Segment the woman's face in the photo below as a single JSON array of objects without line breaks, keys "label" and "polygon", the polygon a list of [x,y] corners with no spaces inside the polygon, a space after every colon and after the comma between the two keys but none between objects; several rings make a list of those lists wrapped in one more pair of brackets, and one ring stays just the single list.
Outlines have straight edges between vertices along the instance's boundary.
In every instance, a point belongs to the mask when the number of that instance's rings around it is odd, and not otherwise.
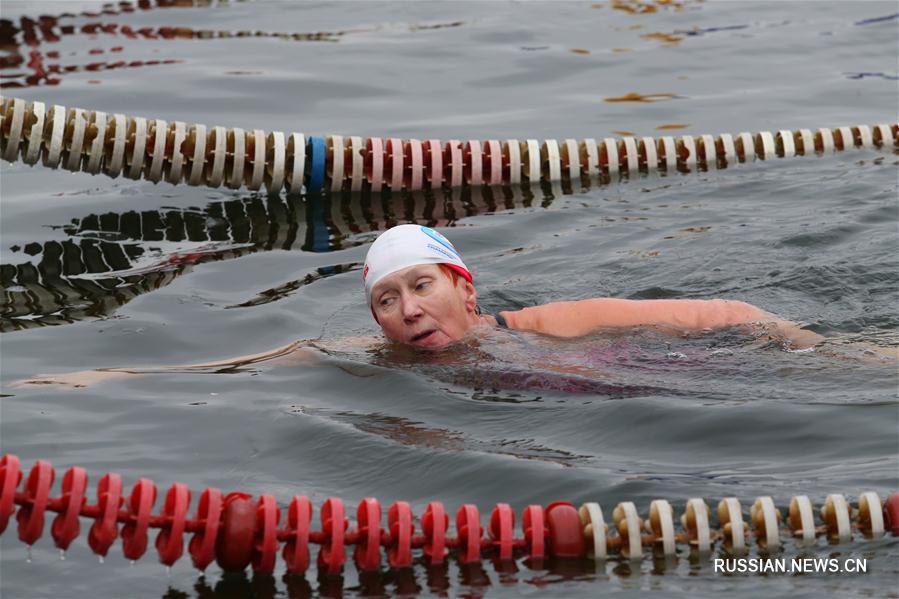
[{"label": "woman's face", "polygon": [[430,349],[438,349],[458,340],[473,326],[480,322],[476,312],[476,292],[472,284],[462,278],[453,276],[439,265],[429,264],[409,267],[384,277],[372,289],[372,312],[387,337],[393,341]]}]

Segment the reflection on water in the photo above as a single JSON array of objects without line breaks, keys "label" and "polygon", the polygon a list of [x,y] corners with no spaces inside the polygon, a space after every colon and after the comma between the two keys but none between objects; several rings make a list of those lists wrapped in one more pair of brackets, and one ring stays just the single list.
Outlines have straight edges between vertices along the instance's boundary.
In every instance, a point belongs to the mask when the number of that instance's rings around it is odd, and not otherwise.
[{"label": "reflection on water", "polygon": [[[616,577],[623,579],[641,575],[640,568],[625,561],[610,561],[601,565],[585,560],[555,558],[537,561],[523,560],[516,554],[516,561],[501,561],[490,554],[489,549],[481,563],[464,564],[451,557],[442,564],[430,565],[417,558],[414,567],[359,573],[355,584],[347,584],[343,575],[283,575],[279,580],[272,576],[248,576],[244,573],[224,575],[213,584],[202,577],[195,583],[193,589],[199,599],[218,597],[253,597],[260,599],[286,596],[291,599],[304,599],[313,597],[376,596],[416,596],[424,591],[444,597],[456,590],[464,590],[472,596],[482,596],[494,584],[493,576],[501,587],[525,584],[544,591],[545,596],[558,596],[556,586],[571,581],[593,581],[608,580],[607,569]],[[653,559],[653,574],[662,574],[673,565],[669,560]],[[179,597],[183,595],[173,593],[163,597]]]},{"label": "reflection on water", "polygon": [[[52,63],[48,60],[58,60],[61,54],[57,51],[39,52],[38,48],[43,44],[60,42],[63,36],[79,34],[94,38],[99,32],[112,33],[119,27],[115,24],[108,25],[97,23],[87,24],[81,27],[60,23],[76,17],[97,18],[104,16],[122,16],[139,10],[146,11],[157,8],[187,8],[212,4],[208,1],[176,0],[139,0],[136,4],[125,1],[114,4],[105,4],[100,12],[85,11],[78,14],[68,13],[56,16],[43,15],[33,19],[23,15],[17,24],[8,19],[0,19],[0,51],[7,53],[0,57],[0,88],[20,88],[44,85],[58,86],[64,73],[93,72],[116,69],[178,64],[182,61],[176,59],[154,60],[115,60],[97,61],[82,65]],[[148,33],[146,27],[136,31],[124,25],[119,31],[125,36],[131,38],[146,37]],[[93,48],[87,51],[90,56],[107,53],[102,48]],[[111,54],[122,53],[123,47],[109,48]],[[27,73],[19,71],[8,72],[20,68],[28,69]]]},{"label": "reflection on water", "polygon": [[[553,195],[542,195],[538,201],[529,188],[466,188],[451,191],[372,195],[348,194],[329,196],[279,196],[249,195],[236,199],[209,203],[203,210],[167,209],[90,214],[61,228],[71,238],[60,241],[34,242],[9,248],[12,254],[30,258],[16,264],[0,264],[0,282],[4,298],[0,309],[0,333],[107,316],[138,295],[163,287],[201,263],[239,258],[250,253],[278,250],[290,251],[329,252],[372,241],[374,233],[402,223],[415,223],[432,227],[450,227],[463,217],[552,204]],[[248,307],[276,301],[305,285],[336,274],[359,268],[357,263],[323,267],[231,307]]]},{"label": "reflection on water", "polygon": [[[60,52],[52,50],[42,52],[38,49],[43,45],[59,43],[68,36],[84,36],[93,43],[99,36],[135,40],[161,41],[184,40],[213,40],[249,38],[273,38],[285,41],[320,42],[337,42],[348,34],[380,31],[382,27],[364,27],[333,31],[301,32],[278,32],[259,30],[221,30],[199,29],[181,26],[142,27],[135,29],[129,25],[112,22],[92,22],[77,26],[66,22],[75,16],[95,18],[103,16],[121,16],[134,12],[135,7],[126,1],[117,6],[107,4],[101,13],[84,12],[79,15],[67,14],[57,16],[43,15],[33,19],[23,15],[17,24],[9,19],[0,19],[0,51],[7,53],[0,57],[0,88],[22,88],[60,85],[65,74],[81,72],[97,72],[117,69],[180,64],[183,59],[141,60],[109,59],[82,64],[62,64],[55,61],[60,59]],[[210,6],[211,2],[195,1],[157,0],[155,5],[143,0],[138,3],[138,8],[145,11],[155,8]],[[410,32],[463,26],[464,20],[443,23],[421,24],[415,23],[407,25]],[[87,55],[122,54],[124,46],[116,46],[106,50],[96,47],[86,50]],[[80,52],[68,52],[67,57],[77,56]],[[238,70],[229,74],[245,74]],[[100,83],[97,79],[88,83]]]},{"label": "reflection on water", "polygon": [[638,102],[649,103],[678,98],[677,95],[670,93],[661,93],[641,94],[634,92],[632,92],[619,97],[609,97],[605,98],[606,102],[614,103],[623,102]]},{"label": "reflection on water", "polygon": [[[414,447],[418,449],[457,452],[469,452],[508,456],[520,459],[537,460],[564,466],[586,465],[595,457],[562,449],[549,447],[531,438],[480,439],[463,433],[425,425],[403,417],[387,416],[382,414],[350,412],[303,406],[292,406],[289,411],[294,414],[327,419],[334,422],[350,425],[359,432],[379,437],[401,445]],[[523,399],[518,403],[539,401],[539,398]],[[475,393],[472,399],[481,400],[485,398]],[[440,371],[435,371],[436,376],[440,377]]]},{"label": "reflection on water", "polygon": [[[68,73],[87,72],[96,72],[128,68],[138,68],[148,66],[173,65],[183,62],[175,59],[149,60],[143,60],[96,62],[80,65],[45,64],[43,56],[39,52],[33,51],[29,53],[29,59],[26,65],[34,73],[26,75],[19,73],[3,73],[3,88],[20,88],[44,85],[52,86],[61,84],[61,76]],[[19,56],[11,59],[5,57],[0,64],[0,69],[11,68],[21,65],[25,60]],[[47,58],[58,58],[58,53],[47,53]],[[91,54],[103,54],[102,50]],[[100,83],[95,79],[88,83]],[[5,66],[11,62],[11,67]],[[118,51],[113,48],[110,52]],[[8,80],[17,78],[22,80]]]},{"label": "reflection on water", "polygon": [[[707,574],[710,568],[694,549],[682,555],[684,564],[676,558],[666,557],[657,549],[647,559],[648,567],[644,568],[641,563],[614,557],[602,562],[567,558],[552,558],[541,560],[522,559],[517,551],[514,561],[501,561],[487,550],[483,562],[468,564],[461,563],[451,555],[443,564],[431,565],[418,558],[413,567],[396,570],[387,568],[377,572],[360,572],[354,583],[348,583],[343,575],[325,575],[319,574],[270,576],[241,573],[223,574],[216,582],[200,576],[194,584],[193,591],[198,599],[237,597],[308,599],[312,597],[377,596],[415,596],[427,592],[441,596],[489,596],[489,588],[495,585],[512,588],[524,584],[540,591],[542,596],[565,596],[564,585],[573,581],[596,585],[614,581],[630,590],[664,589],[660,579],[653,578],[680,570],[692,576]],[[164,598],[184,597],[182,593],[172,590]],[[733,557],[722,551],[720,558]]]}]

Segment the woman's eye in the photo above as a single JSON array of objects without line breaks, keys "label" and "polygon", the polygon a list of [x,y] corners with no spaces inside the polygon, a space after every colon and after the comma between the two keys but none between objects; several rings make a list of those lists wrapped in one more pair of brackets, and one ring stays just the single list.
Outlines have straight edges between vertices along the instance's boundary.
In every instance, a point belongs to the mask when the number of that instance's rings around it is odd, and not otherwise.
[{"label": "woman's eye", "polygon": [[394,298],[391,298],[387,297],[389,298],[383,298],[380,302],[381,307],[388,307],[393,304]]},{"label": "woman's eye", "polygon": [[430,281],[422,281],[417,284],[416,289],[417,290],[421,290],[425,289],[430,285]]}]

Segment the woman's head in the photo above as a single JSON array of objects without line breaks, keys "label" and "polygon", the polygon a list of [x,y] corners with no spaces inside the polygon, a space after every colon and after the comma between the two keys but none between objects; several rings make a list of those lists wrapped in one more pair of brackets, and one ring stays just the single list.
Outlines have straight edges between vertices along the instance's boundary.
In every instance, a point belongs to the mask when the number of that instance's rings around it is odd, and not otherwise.
[{"label": "woman's head", "polygon": [[367,255],[363,272],[366,293],[373,316],[389,339],[402,343],[431,348],[441,348],[461,338],[467,330],[479,322],[477,311],[477,295],[470,272],[453,246],[444,236],[432,229],[417,225],[400,225],[385,232],[374,242]]}]

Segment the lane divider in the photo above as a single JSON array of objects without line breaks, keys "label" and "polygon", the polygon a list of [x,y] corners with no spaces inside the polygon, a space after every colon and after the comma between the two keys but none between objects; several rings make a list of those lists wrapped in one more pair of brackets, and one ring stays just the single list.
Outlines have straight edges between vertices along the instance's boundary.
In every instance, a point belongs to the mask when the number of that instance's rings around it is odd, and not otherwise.
[{"label": "lane divider", "polygon": [[[62,228],[68,238],[26,244],[31,248],[27,254],[23,248],[12,249],[8,263],[0,264],[0,287],[6,288],[7,307],[0,320],[0,333],[69,323],[106,316],[139,295],[164,287],[199,263],[234,259],[249,253],[274,250],[295,251],[334,251],[357,245],[357,234],[383,230],[398,222],[411,222],[434,227],[452,226],[460,219],[486,213],[550,206],[555,196],[534,196],[535,190],[526,186],[445,189],[437,194],[427,191],[381,196],[356,193],[327,196],[245,196],[212,201],[201,210],[186,209],[134,210],[87,215]],[[148,241],[173,240],[181,249],[160,253],[148,248]],[[286,286],[306,284],[322,273],[319,268],[299,281],[286,282]],[[572,193],[557,184],[553,194]],[[326,268],[356,268],[353,263]]]},{"label": "lane divider", "polygon": [[152,480],[140,477],[126,497],[120,474],[107,473],[99,480],[95,494],[88,493],[88,475],[81,467],[71,467],[62,477],[61,496],[49,496],[57,473],[49,463],[39,459],[24,478],[17,455],[5,454],[0,461],[0,535],[15,514],[19,539],[31,547],[43,535],[47,511],[56,514],[49,531],[58,549],[65,551],[82,532],[80,518],[94,520],[87,533],[89,548],[100,557],[107,555],[115,540],[121,536],[124,557],[139,560],[148,550],[150,529],[160,530],[154,543],[160,562],[171,567],[185,552],[184,534],[192,534],[186,548],[194,566],[202,571],[215,560],[224,571],[243,571],[250,565],[255,573],[268,574],[275,569],[279,550],[289,573],[303,573],[311,566],[311,544],[320,545],[316,563],[320,573],[339,574],[344,568],[347,548],[358,571],[380,571],[385,553],[389,569],[411,568],[416,549],[428,565],[441,564],[453,553],[462,565],[489,559],[501,562],[524,556],[538,570],[545,558],[574,558],[602,560],[616,554],[622,559],[638,560],[653,556],[676,557],[679,545],[688,552],[707,557],[720,541],[723,550],[732,554],[746,553],[751,537],[760,551],[778,550],[788,537],[807,549],[824,537],[830,544],[883,536],[888,531],[899,537],[899,493],[893,493],[884,504],[876,492],[863,492],[854,507],[840,494],[828,495],[816,521],[812,504],[806,496],[792,497],[785,521],[770,496],[757,498],[750,509],[748,523],[738,498],[724,498],[717,504],[718,529],[711,528],[712,511],[701,497],[688,500],[680,520],[682,531],[676,533],[674,509],[667,500],[654,500],[644,521],[633,502],[619,502],[607,523],[601,505],[591,501],[578,508],[566,501],[527,506],[521,513],[520,536],[515,536],[516,515],[508,503],[497,503],[483,527],[478,506],[464,503],[455,513],[455,536],[450,536],[450,513],[440,501],[429,502],[417,525],[409,503],[397,500],[387,510],[386,528],[382,506],[376,498],[364,498],[355,509],[355,526],[349,525],[352,508],[336,497],[327,499],[319,508],[320,528],[313,530],[313,505],[305,495],[294,496],[284,511],[270,494],[257,497],[208,487],[199,496],[192,519],[188,515],[192,494],[185,484],[175,483],[166,492],[160,509],[154,513],[158,489]]},{"label": "lane divider", "polygon": [[604,183],[645,173],[705,170],[753,161],[831,153],[856,148],[894,148],[899,146],[899,127],[897,123],[788,131],[691,136],[635,137],[574,140],[452,140],[448,142],[335,136],[320,136],[183,123],[85,110],[3,97],[0,101],[0,157],[9,162],[41,163],[48,167],[152,181],[267,191],[281,193],[404,190],[409,191],[467,186],[537,184],[541,182]]}]

